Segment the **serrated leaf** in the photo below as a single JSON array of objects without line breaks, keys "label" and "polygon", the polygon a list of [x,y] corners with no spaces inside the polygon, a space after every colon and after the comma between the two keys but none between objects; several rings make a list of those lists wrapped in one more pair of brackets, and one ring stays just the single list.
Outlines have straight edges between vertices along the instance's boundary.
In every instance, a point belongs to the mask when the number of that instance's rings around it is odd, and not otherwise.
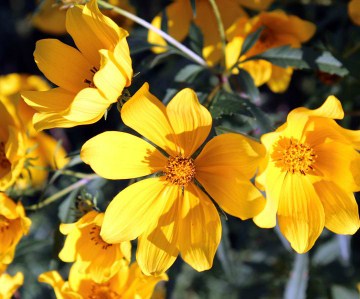
[{"label": "serrated leaf", "polygon": [[200,72],[204,70],[204,67],[196,64],[190,64],[188,65],[187,65],[179,71],[175,77],[175,81],[178,82],[192,81],[193,78],[197,76]]},{"label": "serrated leaf", "polygon": [[296,254],[293,268],[290,275],[290,279],[287,282],[284,295],[284,299],[306,299],[306,293],[308,281],[309,263],[309,258],[307,253],[304,254]]},{"label": "serrated leaf", "polygon": [[197,25],[196,25],[192,22],[191,22],[189,30],[189,35],[188,35],[190,43],[190,48],[197,54],[201,57],[202,57],[203,41],[203,36],[202,32]]},{"label": "serrated leaf", "polygon": [[238,83],[241,90],[243,92],[247,95],[248,95],[252,102],[256,102],[260,99],[260,94],[259,90],[256,86],[253,79],[249,73],[245,70],[243,69],[239,69],[239,74],[235,76],[234,77],[234,78]]},{"label": "serrated leaf", "polygon": [[316,266],[323,266],[328,264],[332,262],[337,259],[340,255],[340,250],[338,242],[336,238],[332,238],[332,239],[322,244],[317,247],[314,254],[312,258],[312,264]]},{"label": "serrated leaf", "polygon": [[248,35],[245,40],[242,46],[240,53],[239,58],[243,55],[247,53],[254,45],[258,40],[260,36],[264,29],[264,27],[260,27],[254,32]]},{"label": "serrated leaf", "polygon": [[334,299],[357,299],[359,298],[359,294],[356,291],[347,289],[347,288],[340,286],[335,285],[331,287],[331,291],[332,297]]},{"label": "serrated leaf", "polygon": [[299,69],[313,69],[322,71],[327,73],[334,74],[338,75],[343,77],[350,72],[345,68],[343,63],[336,59],[331,53],[327,51],[321,52],[308,47],[298,48],[293,48],[287,45],[288,46],[284,46],[270,49],[258,55],[251,57],[246,60],[262,59],[266,60],[272,63],[281,67],[286,67],[290,66]]},{"label": "serrated leaf", "polygon": [[196,18],[196,11],[197,13],[196,8],[196,0],[190,0],[191,5],[193,13],[193,17]]}]

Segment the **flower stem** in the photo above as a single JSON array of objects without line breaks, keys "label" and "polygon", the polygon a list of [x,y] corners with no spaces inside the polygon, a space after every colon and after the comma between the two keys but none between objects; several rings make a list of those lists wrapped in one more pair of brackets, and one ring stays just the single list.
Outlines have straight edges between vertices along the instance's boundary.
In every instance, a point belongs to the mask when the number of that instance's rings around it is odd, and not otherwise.
[{"label": "flower stem", "polygon": [[153,31],[163,37],[167,42],[175,47],[185,54],[194,61],[203,66],[207,66],[205,60],[188,48],[163,31],[155,27],[146,21],[129,12],[118,7],[112,5],[102,0],[97,0],[98,4],[104,7],[104,8],[112,10],[117,13],[127,18],[148,29]]},{"label": "flower stem", "polygon": [[209,0],[210,3],[216,19],[219,32],[221,40],[222,50],[222,61],[221,63],[225,70],[226,67],[226,39],[224,27],[221,18],[220,12],[216,3],[215,0]]},{"label": "flower stem", "polygon": [[87,184],[92,180],[98,178],[99,176],[95,174],[91,174],[89,175],[88,175],[84,178],[71,185],[47,198],[39,203],[26,207],[26,210],[36,210],[48,205],[54,202],[65,195]]}]

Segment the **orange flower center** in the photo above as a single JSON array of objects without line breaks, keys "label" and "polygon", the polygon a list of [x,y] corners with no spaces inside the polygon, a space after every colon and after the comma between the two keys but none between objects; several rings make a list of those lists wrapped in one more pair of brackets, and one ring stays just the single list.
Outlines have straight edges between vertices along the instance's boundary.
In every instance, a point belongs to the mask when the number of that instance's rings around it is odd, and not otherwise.
[{"label": "orange flower center", "polygon": [[177,157],[169,157],[165,172],[166,176],[166,180],[175,185],[179,185],[184,186],[194,179],[195,175],[195,164],[192,158],[186,158],[179,156],[175,156]]},{"label": "orange flower center", "polygon": [[114,299],[122,297],[114,291],[109,287],[109,283],[97,284],[93,283],[91,287],[91,293],[88,297],[88,299]]},{"label": "orange flower center", "polygon": [[274,34],[269,28],[265,28],[262,32],[259,38],[257,46],[264,51],[270,49],[268,48],[272,48],[275,42],[275,39]]},{"label": "orange flower center", "polygon": [[113,244],[106,243],[101,237],[100,234],[100,227],[96,225],[92,225],[89,232],[90,236],[90,240],[96,245],[94,246],[100,246],[105,250],[112,246]]},{"label": "orange flower center", "polygon": [[93,66],[90,70],[91,74],[91,79],[87,79],[87,78],[82,81],[87,84],[89,85],[87,86],[94,88],[96,87],[93,81],[93,77],[98,70],[98,68],[94,67]]},{"label": "orange flower center", "polygon": [[280,137],[280,139],[275,143],[273,147],[273,151],[271,155],[272,160],[275,162],[275,165],[285,171],[293,173],[300,173],[306,175],[310,171],[314,170],[313,166],[316,160],[317,156],[312,148],[308,144],[301,143],[297,140],[293,138]]},{"label": "orange flower center", "polygon": [[10,220],[5,217],[6,216],[0,215],[0,231],[2,234],[5,230],[9,230],[10,226]]},{"label": "orange flower center", "polygon": [[9,160],[7,158],[5,152],[5,146],[4,142],[0,142],[0,178],[1,178],[9,172],[11,168],[11,164]]}]

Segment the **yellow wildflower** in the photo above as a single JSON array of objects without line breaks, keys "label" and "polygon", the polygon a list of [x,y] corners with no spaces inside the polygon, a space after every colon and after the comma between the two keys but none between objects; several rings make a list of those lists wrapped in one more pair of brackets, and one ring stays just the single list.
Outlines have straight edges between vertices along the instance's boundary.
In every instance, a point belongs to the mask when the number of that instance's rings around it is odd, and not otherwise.
[{"label": "yellow wildflower", "polygon": [[324,227],[337,234],[354,234],[359,228],[358,206],[352,193],[360,190],[360,155],[357,151],[360,147],[360,131],[347,130],[339,126],[333,119],[342,119],[344,115],[341,104],[334,96],[330,96],[320,108],[313,110],[298,108],[290,112],[287,118],[287,122],[278,128],[275,132],[263,135],[261,139],[267,150],[266,161],[256,179],[260,187],[266,191],[266,205],[263,211],[253,219],[259,227],[268,228],[276,226],[276,216],[281,231],[298,253],[304,253],[310,249],[322,231]]},{"label": "yellow wildflower", "polygon": [[[41,31],[56,35],[66,34],[66,9],[77,3],[84,2],[80,0],[63,0],[62,2],[55,0],[42,0],[37,10],[32,18],[32,25]],[[133,24],[133,22],[127,18],[123,17],[118,14],[114,15],[111,11],[106,11],[106,9],[103,13],[111,18],[120,26],[127,30],[129,30]],[[108,3],[126,10],[130,12],[134,13],[135,11],[134,7],[130,4],[128,0],[109,0]]]},{"label": "yellow wildflower", "polygon": [[27,234],[29,230],[31,224],[31,220],[25,216],[24,209],[20,201],[16,205],[4,192],[0,192],[0,257],[0,263],[8,265],[12,262],[14,255],[15,249],[18,243],[24,234]]},{"label": "yellow wildflower", "polygon": [[[265,60],[254,60],[241,62],[248,58],[254,56],[273,48],[288,45],[295,47],[300,47],[302,43],[306,42],[314,35],[316,28],[311,22],[305,21],[293,15],[287,15],[284,11],[277,10],[270,12],[263,12],[249,20],[245,18],[240,18],[227,32],[229,40],[226,49],[226,62],[228,70],[239,62],[239,67],[249,72],[257,86],[267,83],[268,87],[274,92],[283,92],[287,89],[291,79],[293,69],[289,67],[285,68],[273,65]],[[244,55],[239,58],[239,56],[243,43],[248,35],[259,29],[260,27],[264,28],[259,39],[251,49]],[[235,74],[239,72],[235,67],[232,71]]]},{"label": "yellow wildflower", "polygon": [[125,87],[130,85],[132,76],[132,68],[128,45],[126,39],[128,33],[99,11],[96,0],[92,0],[84,6],[77,5],[67,10],[66,25],[67,30],[73,38],[78,50],[55,39],[38,40],[34,54],[35,60],[39,68],[47,78],[59,87],[46,91],[30,91],[21,93],[26,102],[37,111],[32,119],[36,130],[41,130],[54,127],[72,127],[77,125],[94,123],[102,117],[111,104],[116,102]]},{"label": "yellow wildflower", "polygon": [[85,215],[76,223],[60,225],[60,231],[67,236],[64,246],[59,255],[60,259],[66,262],[72,262],[76,261],[79,265],[80,271],[88,273],[92,280],[98,283],[101,283],[108,280],[117,273],[119,269],[130,262],[131,250],[131,245],[129,241],[116,244],[108,244],[99,236],[104,214],[92,211]]},{"label": "yellow wildflower", "polygon": [[[120,115],[124,123],[145,137],[151,144],[142,139],[127,133],[119,132],[106,132],[96,136],[85,143],[81,151],[81,158],[101,176],[110,179],[129,179],[157,173],[158,175],[138,182],[126,188],[115,197],[106,210],[101,233],[102,238],[109,243],[126,241],[139,237],[137,252],[137,260],[145,275],[162,273],[170,267],[180,253],[185,261],[199,272],[210,268],[221,237],[221,224],[215,205],[199,186],[200,183],[210,195],[224,211],[242,219],[253,217],[263,208],[264,199],[257,189],[248,180],[254,176],[258,162],[265,153],[262,145],[238,134],[226,134],[218,136],[208,142],[196,158],[195,153],[205,141],[211,129],[212,119],[208,110],[200,104],[194,91],[190,89],[185,89],[179,92],[166,107],[153,95],[149,92],[147,82],[123,107]],[[163,150],[158,150],[152,144]]]},{"label": "yellow wildflower", "polygon": [[62,168],[68,161],[65,150],[58,143],[54,138],[42,132],[36,132],[32,124],[32,120],[35,110],[26,104],[20,96],[20,92],[26,90],[33,90],[44,91],[50,89],[49,85],[40,77],[33,75],[22,75],[14,73],[4,76],[0,76],[0,93],[8,99],[14,106],[20,118],[19,130],[26,131],[25,147],[27,148],[26,160],[32,164],[23,169],[21,174],[21,178],[17,179],[16,183],[17,187],[24,189],[30,186],[35,187],[42,187],[47,178],[49,165],[53,169]]},{"label": "yellow wildflower", "polygon": [[353,23],[359,26],[360,26],[360,0],[351,0],[348,4],[348,12],[349,16]]},{"label": "yellow wildflower", "polygon": [[165,274],[157,277],[149,276],[144,276],[136,263],[132,264],[130,267],[126,266],[122,267],[109,281],[102,283],[95,283],[87,273],[83,273],[79,271],[77,262],[70,268],[69,281],[64,282],[63,280],[57,271],[52,271],[44,273],[39,276],[39,281],[51,285],[54,289],[57,298],[70,299],[101,298],[112,298],[131,299],[135,298],[144,299],[149,299],[151,296],[155,285],[160,281],[169,279]]},{"label": "yellow wildflower", "polygon": [[19,272],[14,276],[13,277],[6,273],[0,273],[0,299],[11,299],[14,294],[16,291],[23,283],[24,278],[22,273],[20,272]]}]

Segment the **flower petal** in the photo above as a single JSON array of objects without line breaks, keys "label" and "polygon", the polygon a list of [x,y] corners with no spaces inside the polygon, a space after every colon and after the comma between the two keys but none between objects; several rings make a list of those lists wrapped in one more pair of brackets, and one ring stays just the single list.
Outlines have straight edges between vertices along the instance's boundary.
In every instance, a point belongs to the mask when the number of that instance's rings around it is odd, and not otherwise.
[{"label": "flower petal", "polygon": [[193,184],[189,184],[185,189],[184,196],[181,201],[181,218],[178,243],[182,258],[195,269],[198,271],[203,271],[211,268],[213,263],[214,256],[221,238],[221,222],[217,211],[214,205],[202,191]]},{"label": "flower petal", "polygon": [[272,64],[272,68],[271,77],[267,83],[267,84],[271,90],[275,93],[281,93],[286,91],[290,83],[293,71],[293,69],[289,67],[285,68],[280,67]]},{"label": "flower petal", "polygon": [[217,169],[231,169],[235,171],[245,178],[249,179],[253,177],[261,159],[263,159],[265,154],[265,147],[259,143],[239,134],[230,134],[224,134],[217,136],[209,141],[195,160],[196,167],[196,171],[205,172],[211,172]]},{"label": "flower petal", "polygon": [[252,60],[244,62],[239,65],[240,68],[243,69],[249,73],[253,79],[256,86],[259,86],[269,81],[271,77],[272,71],[272,65],[270,62],[263,60],[259,59],[261,60]]},{"label": "flower petal", "polygon": [[174,131],[177,136],[177,144],[180,148],[178,150],[184,157],[190,157],[201,145],[207,137],[210,131],[212,123],[211,113],[203,106],[199,102],[196,94],[192,89],[186,88],[177,93],[167,106],[166,110],[169,120]]},{"label": "flower petal", "polygon": [[179,253],[178,244],[179,223],[181,220],[179,218],[181,199],[181,188],[178,186],[171,186],[172,195],[168,198],[165,210],[160,217],[159,220],[154,223],[139,237],[138,250],[137,248],[136,258],[140,267],[145,275],[160,275],[166,271],[175,261]]},{"label": "flower petal", "polygon": [[87,83],[83,83],[85,79],[92,79],[91,65],[78,50],[63,43],[55,39],[46,39],[37,41],[34,56],[37,65],[41,72],[53,83],[71,92],[76,93],[83,88],[87,87]]},{"label": "flower petal", "polygon": [[123,190],[114,198],[106,210],[101,232],[101,237],[108,243],[119,243],[125,241],[132,240],[136,238],[144,232],[151,226],[158,221],[167,203],[177,196],[177,188],[168,185],[168,183],[160,178],[148,178],[132,185]]},{"label": "flower petal", "polygon": [[307,252],[312,247],[324,228],[325,218],[324,209],[318,195],[315,190],[311,182],[307,177],[300,174],[290,174],[288,173],[284,181],[282,190],[280,194],[278,213],[278,218],[280,229],[281,231],[291,244],[292,248],[299,253]]},{"label": "flower petal", "polygon": [[149,86],[146,82],[132,97],[129,101],[125,103],[121,110],[121,116],[124,123],[136,131],[156,145],[160,147],[170,154],[176,156],[176,137],[166,115],[166,108],[156,97],[149,92]]},{"label": "flower petal", "polygon": [[56,112],[61,113],[68,108],[74,98],[75,93],[70,92],[63,88],[54,88],[50,90],[46,91],[25,91],[21,93],[24,100],[28,105],[40,112]]},{"label": "flower petal", "polygon": [[226,213],[235,216],[244,220],[255,216],[264,208],[265,201],[260,192],[248,181],[241,178],[236,172],[226,168],[220,169],[213,168],[206,171],[196,171],[196,178],[210,195]]},{"label": "flower petal", "polygon": [[325,211],[325,227],[337,234],[354,234],[358,230],[359,226],[359,219],[358,206],[353,193],[351,192],[347,192],[336,184],[330,181],[321,180],[313,184],[318,195],[321,201]]},{"label": "flower petal", "polygon": [[82,147],[80,155],[82,160],[91,166],[94,171],[101,176],[110,179],[125,179],[139,177],[147,175],[163,169],[166,165],[166,158],[155,148],[152,145],[141,139],[128,133],[108,131],[96,136],[87,141]]}]

